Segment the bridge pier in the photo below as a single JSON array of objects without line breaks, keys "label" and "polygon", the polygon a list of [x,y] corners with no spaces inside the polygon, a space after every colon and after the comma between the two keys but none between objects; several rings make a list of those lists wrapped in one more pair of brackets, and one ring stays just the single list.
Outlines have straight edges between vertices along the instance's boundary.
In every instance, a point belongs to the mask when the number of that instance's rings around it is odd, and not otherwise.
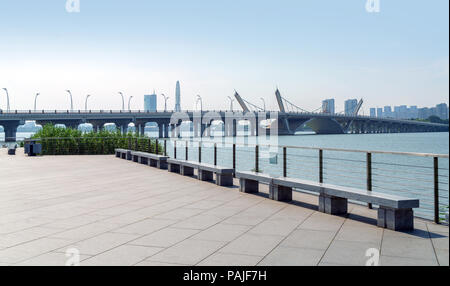
[{"label": "bridge pier", "polygon": [[24,122],[18,121],[3,121],[5,122],[0,122],[0,125],[2,125],[4,129],[5,137],[5,142],[16,142],[16,139],[17,129],[19,126],[24,124]]}]

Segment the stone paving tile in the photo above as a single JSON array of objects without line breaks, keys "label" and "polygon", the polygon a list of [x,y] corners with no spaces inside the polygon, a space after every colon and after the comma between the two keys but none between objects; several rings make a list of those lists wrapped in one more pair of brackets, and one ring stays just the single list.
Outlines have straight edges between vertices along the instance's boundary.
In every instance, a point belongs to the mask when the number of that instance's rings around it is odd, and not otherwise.
[{"label": "stone paving tile", "polygon": [[[411,232],[396,232],[376,227],[376,210],[371,210],[362,205],[349,204],[349,214],[345,216],[333,216],[317,212],[317,196],[295,192],[292,204],[267,200],[267,186],[263,186],[259,195],[240,193],[237,187],[228,188],[171,173],[109,156],[50,156],[31,158],[25,157],[20,150],[14,158],[5,154],[5,150],[0,149],[0,173],[8,180],[0,180],[0,265],[10,265],[14,263],[21,265],[61,265],[68,247],[77,245],[93,255],[82,255],[82,265],[252,265],[258,263],[264,265],[364,265],[368,258],[365,254],[368,248],[381,248],[381,262],[388,265],[449,265],[448,236],[448,227],[420,219],[415,220],[416,230]],[[36,174],[35,170],[44,167],[47,171]]]},{"label": "stone paving tile", "polygon": [[111,250],[107,251],[81,262],[81,266],[132,266],[161,251],[164,248],[150,247],[139,246],[131,245],[123,245],[118,247]]},{"label": "stone paving tile", "polygon": [[311,249],[299,248],[295,248],[280,246],[275,249],[262,260],[258,265],[261,266],[316,266],[319,262],[322,256],[323,256],[324,250]]},{"label": "stone paving tile", "polygon": [[280,246],[292,248],[301,248],[321,250],[326,250],[332,242],[335,235],[335,232],[326,231],[322,231],[302,229],[297,229],[288,236],[281,242]]},{"label": "stone paving tile", "polygon": [[171,247],[164,250],[146,260],[152,261],[172,263],[179,264],[194,265],[198,263],[202,260],[210,255],[215,252],[225,244],[223,242],[200,240],[191,239],[187,239]]},{"label": "stone paving tile", "polygon": [[205,230],[204,230],[193,236],[194,239],[205,240],[219,241],[226,242],[230,242],[249,230],[252,227],[248,226],[238,225],[234,225],[219,223]]},{"label": "stone paving tile", "polygon": [[253,266],[257,265],[259,261],[261,261],[263,257],[256,256],[242,255],[236,254],[218,253],[214,253],[196,265],[199,266]]},{"label": "stone paving tile", "polygon": [[184,229],[168,227],[163,229],[162,229],[151,234],[139,238],[128,243],[134,245],[149,246],[160,247],[166,248],[178,243],[190,237],[199,232],[199,230]]},{"label": "stone paving tile", "polygon": [[264,256],[266,255],[281,242],[284,236],[266,235],[246,233],[231,242],[219,251],[221,253],[225,253],[240,254],[258,256]]}]

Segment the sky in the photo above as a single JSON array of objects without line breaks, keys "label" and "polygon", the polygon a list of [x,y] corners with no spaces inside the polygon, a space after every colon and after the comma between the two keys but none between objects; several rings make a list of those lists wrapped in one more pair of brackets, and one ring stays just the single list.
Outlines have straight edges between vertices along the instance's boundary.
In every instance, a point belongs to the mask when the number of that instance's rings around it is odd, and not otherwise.
[{"label": "sky", "polygon": [[[351,98],[364,99],[364,113],[369,114],[369,108],[404,104],[408,105],[431,106],[448,101],[449,89],[449,0],[380,0],[379,12],[368,13],[365,0],[272,0],[178,0],[79,0],[81,11],[69,13],[66,9],[66,0],[0,0],[0,87],[9,89],[11,109],[26,110],[34,108],[34,96],[38,91],[37,109],[65,110],[70,108],[70,99],[65,90],[72,90],[75,109],[84,109],[86,95],[90,94],[88,109],[119,110],[122,104],[119,90],[126,96],[126,104],[131,95],[131,109],[143,109],[144,94],[150,94],[155,90],[158,95],[158,107],[163,110],[164,103],[160,94],[169,95],[168,108],[174,108],[176,80],[181,82],[181,104],[183,109],[194,109],[197,94],[203,96],[203,109],[227,109],[235,89],[247,100],[262,107],[264,98],[268,109],[277,109],[274,93],[277,86],[284,97],[307,111],[320,108],[322,99],[335,98],[337,112],[344,111],[344,100]],[[0,89],[0,109],[6,109],[6,97],[4,91]]]}]

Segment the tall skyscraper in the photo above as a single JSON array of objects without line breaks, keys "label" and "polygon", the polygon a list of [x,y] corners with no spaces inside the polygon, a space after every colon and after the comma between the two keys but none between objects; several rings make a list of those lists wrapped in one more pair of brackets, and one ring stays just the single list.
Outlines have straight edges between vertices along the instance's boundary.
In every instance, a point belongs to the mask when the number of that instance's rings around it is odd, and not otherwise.
[{"label": "tall skyscraper", "polygon": [[393,117],[392,110],[391,106],[385,106],[384,108],[383,117],[387,118],[391,118]]},{"label": "tall skyscraper", "polygon": [[176,83],[176,90],[175,95],[176,99],[175,108],[175,112],[181,112],[181,110],[180,97],[181,97],[180,84],[178,80]]},{"label": "tall skyscraper", "polygon": [[370,117],[376,117],[376,108],[370,108]]},{"label": "tall skyscraper", "polygon": [[322,102],[322,109],[323,113],[330,114],[335,114],[335,100],[333,99],[327,99],[323,101]]},{"label": "tall skyscraper", "polygon": [[144,95],[144,110],[147,111],[152,112],[156,112],[157,110],[157,96],[154,91],[154,93],[150,95]]},{"label": "tall skyscraper", "polygon": [[436,115],[442,119],[443,120],[448,119],[448,108],[446,103],[443,103],[436,105]]},{"label": "tall skyscraper", "polygon": [[345,115],[349,115],[349,116],[353,115],[355,111],[358,104],[358,103],[357,99],[350,99],[346,101],[345,102]]},{"label": "tall skyscraper", "polygon": [[381,108],[377,108],[377,116],[378,118],[382,118],[383,116],[383,109]]}]

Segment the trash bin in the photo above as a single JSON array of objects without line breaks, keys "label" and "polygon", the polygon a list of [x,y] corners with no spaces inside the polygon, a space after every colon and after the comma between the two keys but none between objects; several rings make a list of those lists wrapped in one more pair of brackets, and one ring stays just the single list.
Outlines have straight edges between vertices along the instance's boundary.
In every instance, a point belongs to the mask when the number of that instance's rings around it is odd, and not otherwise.
[{"label": "trash bin", "polygon": [[36,140],[28,140],[30,141],[26,141],[24,146],[25,154],[28,154],[28,156],[35,156],[41,153],[42,151],[42,144],[36,142],[39,142]]},{"label": "trash bin", "polygon": [[8,146],[8,155],[16,155],[16,145],[14,144],[15,145]]}]

